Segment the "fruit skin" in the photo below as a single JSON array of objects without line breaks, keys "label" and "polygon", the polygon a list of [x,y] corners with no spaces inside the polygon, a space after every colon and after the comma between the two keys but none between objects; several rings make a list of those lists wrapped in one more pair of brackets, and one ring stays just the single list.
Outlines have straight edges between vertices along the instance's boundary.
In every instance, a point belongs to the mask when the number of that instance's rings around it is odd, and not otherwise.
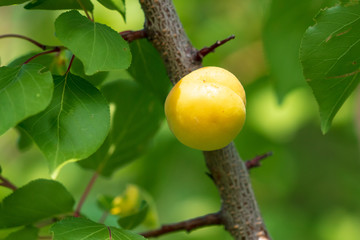
[{"label": "fruit skin", "polygon": [[165,104],[165,113],[169,127],[180,142],[189,147],[205,151],[209,151],[223,148],[227,145],[235,138],[242,128],[244,124],[246,115],[246,98],[244,89],[240,82],[233,74],[226,70],[218,67],[203,67],[190,73],[180,80],[172,89],[168,95]]}]

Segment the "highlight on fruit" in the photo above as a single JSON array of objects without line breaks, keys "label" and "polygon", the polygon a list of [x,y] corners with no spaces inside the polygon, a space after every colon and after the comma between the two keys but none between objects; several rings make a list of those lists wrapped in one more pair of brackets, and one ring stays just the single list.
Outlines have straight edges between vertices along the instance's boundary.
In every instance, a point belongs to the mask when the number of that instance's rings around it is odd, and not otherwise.
[{"label": "highlight on fruit", "polygon": [[168,95],[165,102],[165,113],[169,127],[178,140],[185,145],[195,149],[206,151],[210,151],[220,149],[228,145],[238,134],[241,130],[244,124],[246,116],[246,97],[244,89],[239,80],[231,72],[219,67],[203,67],[192,72],[181,79],[172,89]]}]

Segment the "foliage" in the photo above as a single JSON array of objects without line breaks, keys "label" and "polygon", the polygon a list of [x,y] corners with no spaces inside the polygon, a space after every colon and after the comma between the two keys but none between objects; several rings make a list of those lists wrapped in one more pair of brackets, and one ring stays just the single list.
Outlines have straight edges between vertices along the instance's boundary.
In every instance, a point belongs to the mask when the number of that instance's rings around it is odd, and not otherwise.
[{"label": "foliage", "polygon": [[[8,140],[9,129],[16,128],[19,133],[18,149],[29,152],[7,155],[0,141],[0,148],[4,157],[0,156],[0,176],[10,175],[21,187],[12,192],[1,191],[0,224],[0,239],[37,239],[39,235],[54,233],[54,239],[88,239],[92,236],[98,239],[108,239],[110,231],[113,239],[145,239],[125,229],[142,229],[155,210],[145,192],[134,186],[121,191],[118,182],[136,182],[153,195],[161,209],[162,220],[184,219],[190,214],[203,214],[203,210],[213,211],[218,206],[217,193],[209,187],[210,181],[200,173],[204,171],[200,153],[184,147],[174,140],[164,122],[163,104],[170,87],[170,82],[160,55],[147,39],[139,39],[129,43],[122,38],[116,27],[105,25],[96,11],[100,4],[108,10],[105,14],[116,14],[128,22],[133,16],[124,0],[35,0],[2,0],[0,6],[23,4],[25,9],[15,10],[41,13],[35,9],[53,10],[57,17],[53,26],[58,46],[45,46],[45,50],[21,50],[10,63],[0,68],[0,133]],[[354,111],[350,105],[341,108],[359,84],[359,20],[360,10],[358,1],[297,1],[275,0],[268,6],[262,1],[251,2],[239,11],[239,5],[212,0],[207,3],[175,1],[186,30],[196,46],[206,45],[225,34],[237,32],[236,44],[229,43],[204,61],[210,65],[233,65],[233,71],[240,76],[256,71],[253,78],[244,83],[248,100],[248,118],[242,134],[235,141],[245,159],[273,149],[276,161],[271,161],[252,174],[257,195],[275,239],[312,239],[338,240],[335,235],[344,232],[350,240],[360,219],[356,216],[360,211],[356,200],[360,194],[356,182],[359,176],[359,167],[354,160],[359,158],[353,126],[336,125],[325,137],[320,135],[310,122],[313,118],[311,96],[303,91],[307,81],[319,106],[322,132],[327,133],[338,111]],[[94,200],[81,210],[81,217],[74,218],[75,198],[79,199],[79,187],[84,181],[84,169],[105,177],[94,189],[95,194],[89,196]],[[52,177],[60,176],[57,180],[39,179],[39,176],[50,177],[39,170],[39,156],[32,143],[36,145],[45,157]],[[223,239],[228,236],[210,229],[203,237],[178,235],[168,239]],[[255,115],[276,110],[278,126],[266,126],[274,131],[272,135],[262,130],[262,126],[274,122],[269,115]],[[16,157],[22,173],[11,175],[8,157]],[[287,101],[297,95],[289,108],[305,116],[300,120],[291,115],[282,114],[287,108]],[[279,100],[283,102],[282,108],[270,99],[269,78],[273,83]],[[268,9],[267,18],[259,17],[259,5]],[[267,61],[267,71],[259,71],[264,57]],[[263,41],[265,58],[257,46],[258,41]],[[105,225],[97,222],[102,216],[109,214]],[[324,237],[334,225],[339,227],[332,231],[331,237]],[[226,22],[244,16],[233,25]],[[273,107],[264,112],[264,102]],[[286,121],[291,121],[294,130],[290,130]],[[319,219],[313,219],[312,212],[318,213]],[[287,221],[289,213],[294,217],[292,222]],[[47,225],[55,221],[48,233]],[[286,129],[286,133],[281,133],[275,129]],[[346,204],[351,211],[340,207]],[[264,21],[264,28],[256,26]],[[179,199],[186,199],[181,204],[177,204]],[[258,99],[264,99],[257,107]],[[315,230],[315,223],[321,226]],[[136,160],[134,165],[125,167]],[[67,164],[75,161],[79,164]]]}]

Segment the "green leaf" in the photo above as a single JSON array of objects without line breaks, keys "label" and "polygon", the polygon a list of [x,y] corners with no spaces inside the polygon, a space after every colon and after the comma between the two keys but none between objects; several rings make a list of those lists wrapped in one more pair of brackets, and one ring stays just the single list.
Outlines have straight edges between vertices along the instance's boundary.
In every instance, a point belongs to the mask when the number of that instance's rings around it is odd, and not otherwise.
[{"label": "green leaf", "polygon": [[62,220],[56,223],[50,228],[53,233],[53,240],[80,240],[78,239],[87,240],[110,240],[108,239],[117,240],[144,240],[145,238],[141,236],[126,230],[120,229],[113,227],[108,227],[102,224],[99,224],[92,221],[84,218],[79,218],[71,217]]},{"label": "green leaf", "polygon": [[165,67],[161,58],[159,54],[149,41],[145,39],[134,41],[130,44],[130,48],[133,56],[132,64],[128,70],[135,80],[136,81],[144,86],[151,91],[160,98],[161,102],[164,102],[169,91],[171,84],[166,71]]},{"label": "green leaf", "polygon": [[50,72],[41,72],[44,68],[43,66],[36,64],[30,64],[31,63],[16,67],[0,67],[0,114],[1,118],[0,125],[0,135],[20,122],[28,117],[37,113],[45,109],[49,104],[51,100],[53,89],[53,81]]},{"label": "green leaf", "polygon": [[[31,60],[31,64],[35,63],[44,66],[46,70],[49,70],[52,74],[57,75],[64,75],[67,69],[67,61],[66,57],[62,54],[47,54],[36,57],[35,59]],[[22,65],[22,64],[31,57],[41,52],[31,52],[29,53],[24,55],[17,58],[10,63],[9,62],[8,67],[14,67]]]},{"label": "green leaf", "polygon": [[107,99],[113,107],[114,111],[112,115],[112,126],[108,137],[98,151],[87,159],[79,162],[82,167],[93,169],[97,169],[103,176],[109,176],[117,169],[134,160],[145,152],[148,144],[158,129],[163,118],[163,107],[156,98],[145,89],[141,87],[136,83],[131,81],[116,81],[104,86],[102,90]]},{"label": "green leaf", "polygon": [[149,208],[149,206],[147,202],[143,200],[137,212],[133,214],[123,217],[119,218],[118,221],[117,221],[120,226],[125,229],[132,229],[136,227],[144,221],[148,212]]},{"label": "green leaf", "polygon": [[313,17],[320,8],[322,1],[316,0],[308,0],[296,1],[295,5],[293,1],[285,0],[272,0],[271,7],[268,19],[264,27],[263,34],[265,52],[270,68],[270,72],[279,101],[282,101],[287,94],[292,90],[298,87],[306,86],[302,72],[301,64],[299,60],[299,49],[304,31],[312,22]]},{"label": "green leaf", "polygon": [[23,228],[15,232],[13,232],[6,237],[5,240],[19,240],[23,239],[30,240],[38,240],[38,235],[39,229],[34,227],[29,226],[24,228]]},{"label": "green leaf", "polygon": [[107,102],[99,90],[83,79],[77,76],[70,74],[63,76],[54,76],[54,84],[55,86],[53,99],[47,109],[39,114],[24,121],[20,125],[33,139],[48,160],[50,170],[54,178],[62,166],[70,161],[74,161],[86,158],[96,151],[101,145],[108,134],[110,122],[109,109]]},{"label": "green leaf", "polygon": [[0,2],[0,6],[5,6],[17,4],[21,4],[29,1],[31,0],[1,0]]},{"label": "green leaf", "polygon": [[86,75],[84,71],[84,66],[81,61],[77,58],[75,57],[72,64],[70,72],[74,74],[79,76],[90,82],[92,85],[97,86],[101,85],[101,83],[105,80],[109,73],[110,72],[98,72],[92,75]]},{"label": "green leaf", "polygon": [[111,10],[115,10],[119,12],[126,21],[125,0],[98,0],[98,2],[102,4],[105,7]]},{"label": "green leaf", "polygon": [[65,189],[63,185],[56,181],[43,179],[39,179],[34,181],[33,181],[15,191],[4,199],[0,207],[0,228],[7,228],[31,224],[40,220],[52,217],[61,214],[71,212],[74,204],[74,200],[70,193]]},{"label": "green leaf", "polygon": [[301,48],[301,58],[304,74],[307,79],[308,83],[312,89],[320,108],[321,126],[323,133],[327,132],[335,115],[342,105],[359,83],[360,79],[359,73],[360,69],[360,4],[345,7],[340,5],[320,12],[317,16],[315,25],[308,28],[304,36]]},{"label": "green leaf", "polygon": [[127,42],[115,31],[106,25],[98,23],[94,23],[76,11],[71,11],[62,14],[56,19],[55,24],[56,34],[57,38],[77,56],[81,60],[84,65],[86,74],[91,75],[99,71],[121,70],[129,67],[131,60],[131,54]]},{"label": "green leaf", "polygon": [[114,198],[114,197],[107,195],[100,195],[97,199],[97,204],[100,209],[107,212],[111,212],[110,211],[112,207],[112,202]]},{"label": "green leaf", "polygon": [[32,145],[33,142],[31,138],[22,128],[18,127],[16,128],[19,134],[19,136],[17,140],[17,146],[20,151],[25,151],[29,149]]},{"label": "green leaf", "polygon": [[84,8],[89,11],[93,11],[93,5],[90,0],[81,0],[82,7],[79,3],[79,0],[35,0],[25,5],[25,9],[39,9],[52,10],[73,9],[82,9]]}]

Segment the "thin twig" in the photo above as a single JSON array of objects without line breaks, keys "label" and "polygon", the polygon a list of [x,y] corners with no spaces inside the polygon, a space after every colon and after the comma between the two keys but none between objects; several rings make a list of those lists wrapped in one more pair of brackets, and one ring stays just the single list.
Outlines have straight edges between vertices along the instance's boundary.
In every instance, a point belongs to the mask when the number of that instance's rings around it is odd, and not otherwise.
[{"label": "thin twig", "polygon": [[98,172],[95,172],[89,182],[86,188],[83,193],[79,202],[74,213],[75,218],[80,216],[80,212],[83,205],[87,197],[95,182],[99,175]]},{"label": "thin twig", "polygon": [[208,54],[215,51],[215,49],[224,44],[230,40],[234,39],[235,37],[236,36],[232,35],[227,38],[223,40],[219,41],[218,41],[211,46],[209,47],[205,47],[198,51],[195,57],[196,62],[197,61],[200,61]]},{"label": "thin twig", "polygon": [[93,21],[95,20],[91,17],[90,16],[87,10],[81,1],[82,0],[77,0],[78,3],[82,9],[85,13],[88,19],[92,21]]},{"label": "thin twig", "polygon": [[13,190],[13,191],[17,190],[17,187],[13,184],[7,179],[0,175],[0,186],[2,186]]},{"label": "thin twig", "polygon": [[56,52],[60,52],[61,50],[61,48],[59,47],[54,47],[54,49],[47,51],[39,53],[31,57],[23,63],[25,64],[29,63],[29,62],[38,57],[43,55]]},{"label": "thin twig", "polygon": [[127,42],[131,42],[138,39],[145,38],[147,37],[146,31],[143,28],[142,30],[134,31],[126,31],[120,32],[120,34]]},{"label": "thin twig", "polygon": [[153,230],[139,234],[141,235],[148,238],[153,237],[157,237],[165,234],[184,230],[188,232],[189,232],[195,229],[207,226],[214,225],[218,225],[222,224],[221,216],[220,212],[217,212],[192,219],[176,223],[164,225],[158,229]]},{"label": "thin twig", "polygon": [[272,152],[268,152],[262,155],[257,156],[254,158],[245,162],[246,166],[248,170],[252,168],[261,166],[261,160],[262,160],[270,156],[272,156],[273,153]]},{"label": "thin twig", "polygon": [[0,39],[2,38],[6,38],[11,37],[23,39],[28,41],[32,43],[37,46],[43,50],[50,49],[48,48],[53,48],[55,47],[45,45],[38,42],[37,41],[25,36],[17,34],[3,34],[5,35],[0,35]]}]

